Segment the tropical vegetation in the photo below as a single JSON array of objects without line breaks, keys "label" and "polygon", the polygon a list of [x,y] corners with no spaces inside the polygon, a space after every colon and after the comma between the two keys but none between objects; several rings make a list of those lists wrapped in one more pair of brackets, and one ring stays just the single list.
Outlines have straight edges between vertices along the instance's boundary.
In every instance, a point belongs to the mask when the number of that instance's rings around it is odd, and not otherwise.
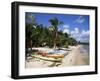
[{"label": "tropical vegetation", "polygon": [[25,17],[26,21],[26,24],[25,22],[26,28],[26,48],[38,47],[42,47],[47,46],[51,48],[53,48],[66,47],[66,48],[70,45],[76,45],[77,43],[77,41],[67,33],[65,33],[61,30],[58,31],[59,24],[60,25],[64,24],[63,23],[63,22],[59,20],[55,17],[48,20],[48,21],[50,24],[50,26],[49,27],[42,25],[44,24],[39,24],[38,21],[37,23],[34,15],[30,13],[31,14],[26,14],[26,19]]}]

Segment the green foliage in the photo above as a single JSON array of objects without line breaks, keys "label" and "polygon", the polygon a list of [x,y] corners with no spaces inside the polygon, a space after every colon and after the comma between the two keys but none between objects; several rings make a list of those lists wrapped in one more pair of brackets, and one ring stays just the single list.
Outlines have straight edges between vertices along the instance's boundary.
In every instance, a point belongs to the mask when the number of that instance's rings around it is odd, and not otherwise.
[{"label": "green foliage", "polygon": [[60,21],[55,17],[55,18],[50,19],[49,22],[51,23],[53,30],[54,39],[53,40],[54,44],[53,42],[54,46],[54,48],[56,48],[58,41],[59,43],[58,38],[59,34],[58,33],[58,26],[64,23]]},{"label": "green foliage", "polygon": [[76,45],[77,43],[77,42],[74,38],[70,37],[68,41],[69,45]]},{"label": "green foliage", "polygon": [[63,23],[56,18],[51,19],[48,21],[52,24],[51,25],[50,27],[45,27],[44,25],[36,23],[35,17],[33,15],[29,16],[28,14],[26,20],[29,19],[33,22],[31,23],[26,23],[26,46],[27,48],[38,47],[42,47],[47,46],[52,48],[53,47],[64,47],[68,48],[69,45],[76,45],[77,43],[77,41],[68,34],[67,33],[63,33],[63,31],[58,31],[58,26]]}]

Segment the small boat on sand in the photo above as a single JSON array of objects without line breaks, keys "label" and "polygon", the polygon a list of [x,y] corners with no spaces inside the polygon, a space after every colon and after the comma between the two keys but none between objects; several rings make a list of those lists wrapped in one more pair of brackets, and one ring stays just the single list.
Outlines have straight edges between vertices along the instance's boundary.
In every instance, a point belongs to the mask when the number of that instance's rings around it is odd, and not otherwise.
[{"label": "small boat on sand", "polygon": [[63,54],[61,53],[54,52],[56,53],[52,52],[48,52],[48,53],[41,51],[40,51],[37,53],[43,56],[55,58],[63,58],[65,56],[63,52]]},{"label": "small boat on sand", "polygon": [[62,58],[55,58],[49,57],[45,57],[41,55],[32,54],[32,58],[33,57],[44,60],[49,61],[57,62],[61,62],[62,60]]},{"label": "small boat on sand", "polygon": [[56,58],[63,58],[65,56],[62,54],[48,54],[45,56],[49,57]]},{"label": "small boat on sand", "polygon": [[42,48],[38,48],[33,50],[38,50],[37,54],[40,55],[44,56],[45,57],[58,58],[62,58],[69,53],[68,52],[68,51],[56,49],[50,49]]}]

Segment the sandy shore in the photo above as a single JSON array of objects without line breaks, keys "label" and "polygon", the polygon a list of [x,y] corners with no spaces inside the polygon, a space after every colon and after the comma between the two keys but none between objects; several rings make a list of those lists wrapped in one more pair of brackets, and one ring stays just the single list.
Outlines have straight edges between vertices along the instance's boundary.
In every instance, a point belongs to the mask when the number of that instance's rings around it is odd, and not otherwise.
[{"label": "sandy shore", "polygon": [[[85,53],[88,53],[81,47],[83,46],[80,45],[76,46],[72,46],[71,49],[73,50],[69,51],[69,52],[62,60],[62,62],[60,63],[48,61],[43,60],[35,58],[31,58],[28,60],[26,60],[25,67],[28,68],[36,68],[34,67],[38,68],[47,67],[51,67],[58,66],[56,67],[70,66],[78,66],[85,65],[89,65],[89,58],[88,54]],[[82,48],[82,50],[84,50],[84,52],[81,52],[80,48]]]},{"label": "sandy shore", "polygon": [[[81,45],[76,46],[78,47],[73,47],[71,52],[69,52],[69,54],[63,58],[65,59],[62,60],[62,64],[59,66],[71,66],[84,65],[89,65],[89,58],[88,54],[84,54],[88,52],[85,52],[81,53],[81,49],[80,51]],[[84,49],[83,48],[83,50],[84,50]]]}]

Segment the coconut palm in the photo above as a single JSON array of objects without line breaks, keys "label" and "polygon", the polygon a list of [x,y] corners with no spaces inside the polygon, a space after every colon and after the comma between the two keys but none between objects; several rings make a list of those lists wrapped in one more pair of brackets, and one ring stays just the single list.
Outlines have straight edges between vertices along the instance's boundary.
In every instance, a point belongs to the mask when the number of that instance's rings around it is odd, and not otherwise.
[{"label": "coconut palm", "polygon": [[32,50],[32,46],[33,42],[32,39],[34,35],[33,34],[34,30],[35,31],[36,22],[35,21],[35,16],[31,13],[26,13],[25,20],[26,32],[25,36],[26,34],[26,53],[27,51],[26,55],[27,57],[27,54],[31,52]]},{"label": "coconut palm", "polygon": [[58,33],[58,26],[64,23],[60,21],[55,17],[55,18],[50,19],[49,21],[51,24],[53,29],[54,41],[54,48],[56,48],[57,41]]}]

